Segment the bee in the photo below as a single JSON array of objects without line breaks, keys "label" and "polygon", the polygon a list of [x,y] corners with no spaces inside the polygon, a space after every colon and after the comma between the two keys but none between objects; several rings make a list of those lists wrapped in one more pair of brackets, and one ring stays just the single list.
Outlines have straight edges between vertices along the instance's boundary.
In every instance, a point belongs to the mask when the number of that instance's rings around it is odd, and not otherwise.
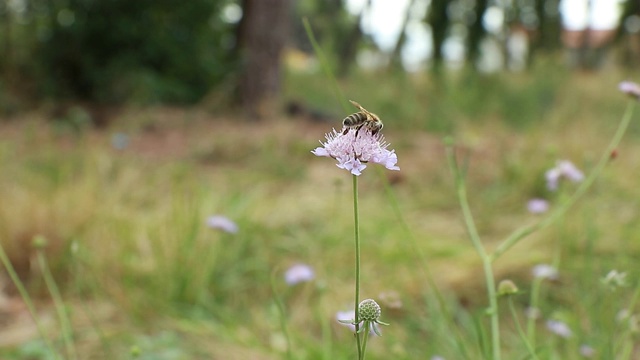
[{"label": "bee", "polygon": [[357,137],[360,129],[364,127],[370,131],[372,135],[376,134],[383,128],[383,124],[379,117],[375,114],[370,112],[364,108],[358,103],[354,101],[348,100],[361,111],[350,115],[346,117],[343,121],[343,126],[344,128],[343,135],[347,134],[349,130],[356,129],[356,132],[355,136]]}]

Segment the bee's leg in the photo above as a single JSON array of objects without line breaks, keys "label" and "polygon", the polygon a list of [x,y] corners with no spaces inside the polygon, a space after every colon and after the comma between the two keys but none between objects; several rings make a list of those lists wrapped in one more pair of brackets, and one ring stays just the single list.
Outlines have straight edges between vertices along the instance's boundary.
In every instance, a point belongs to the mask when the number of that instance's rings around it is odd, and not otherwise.
[{"label": "bee's leg", "polygon": [[364,125],[364,122],[363,124],[359,125],[356,130],[355,136],[357,139],[358,134],[360,130]]},{"label": "bee's leg", "polygon": [[345,126],[344,129],[345,130],[341,133],[344,135],[345,135],[349,132],[350,128]]}]

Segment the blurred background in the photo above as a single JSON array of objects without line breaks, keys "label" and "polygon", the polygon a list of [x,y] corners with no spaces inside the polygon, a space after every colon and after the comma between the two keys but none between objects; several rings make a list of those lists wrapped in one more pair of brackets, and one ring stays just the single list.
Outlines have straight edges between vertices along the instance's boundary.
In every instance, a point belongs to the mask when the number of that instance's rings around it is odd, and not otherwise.
[{"label": "blurred background", "polygon": [[253,117],[260,116],[265,100],[288,101],[283,83],[284,72],[311,74],[321,69],[301,20],[307,17],[325,54],[327,65],[342,80],[359,73],[401,73],[408,79],[431,73],[440,76],[463,69],[483,73],[528,71],[538,63],[551,59],[577,70],[597,70],[607,66],[637,67],[639,20],[637,1],[593,1],[592,9],[587,8],[589,0],[566,0],[562,7],[559,0],[426,0],[376,1],[355,0],[249,1],[197,0],[184,7],[172,2],[74,1],[5,0],[0,5],[1,31],[1,111],[8,115],[44,102],[83,103],[97,126],[108,120],[99,110],[101,106],[171,104],[190,105],[214,102],[223,106],[240,106]]},{"label": "blurred background", "polygon": [[[528,201],[542,200],[552,209],[576,188],[568,183],[555,192],[545,188],[544,173],[565,158],[588,174],[612,135],[628,100],[616,90],[619,81],[640,76],[640,2],[636,0],[127,0],[0,0],[0,244],[6,256],[0,271],[0,357],[4,359],[65,359],[254,359],[296,358],[315,359],[353,358],[354,348],[349,330],[335,321],[336,312],[353,310],[352,209],[349,174],[309,152],[352,111],[345,100],[354,99],[385,121],[385,136],[398,155],[401,172],[385,173],[372,164],[361,177],[364,296],[381,299],[384,320],[394,325],[371,344],[370,358],[480,358],[484,348],[476,325],[486,320],[481,265],[465,235],[441,139],[451,135],[468,164],[469,195],[479,228],[489,249],[519,226],[537,220],[546,210],[527,210]],[[613,267],[639,275],[633,266],[640,250],[640,191],[637,187],[640,125],[634,122],[599,187],[559,224],[531,237],[495,263],[497,278],[509,277],[525,287],[531,283],[530,268],[537,263],[551,263],[563,274],[541,301],[542,315],[559,314],[576,331],[575,343],[549,349],[550,358],[582,358],[575,349],[583,340],[605,355],[609,338],[586,330],[614,331],[608,320],[630,293],[615,297],[582,296],[599,286],[599,278]],[[523,355],[514,340],[504,350],[514,359]],[[35,316],[19,291],[22,283],[35,304]],[[295,281],[287,271],[302,267],[304,276]],[[444,302],[456,317],[441,314]],[[526,297],[516,305],[526,309]]]}]

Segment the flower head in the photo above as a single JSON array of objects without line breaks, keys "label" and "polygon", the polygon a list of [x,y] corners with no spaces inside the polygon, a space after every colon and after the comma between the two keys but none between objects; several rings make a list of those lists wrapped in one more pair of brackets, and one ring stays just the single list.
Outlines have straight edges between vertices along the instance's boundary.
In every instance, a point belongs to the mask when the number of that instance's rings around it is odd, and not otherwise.
[{"label": "flower head", "polygon": [[547,264],[540,264],[535,266],[532,270],[532,273],[535,279],[536,278],[554,280],[558,279],[558,270],[552,266]]},{"label": "flower head", "polygon": [[[381,313],[381,307],[372,299],[367,299],[360,302],[358,306],[358,323],[352,316],[351,320],[340,319],[340,315],[346,315],[346,312],[342,313],[338,313],[338,321],[343,324],[354,326],[351,328],[355,330],[356,323],[357,324],[363,323],[358,332],[362,331],[365,329],[369,329],[369,331],[373,331],[376,335],[381,336],[381,333],[376,325],[390,325],[379,320]],[[351,314],[356,315],[353,311]]]},{"label": "flower head", "polygon": [[288,285],[292,286],[303,282],[307,282],[313,280],[315,276],[313,269],[309,265],[303,264],[295,264],[288,269],[285,273],[285,281]]},{"label": "flower head", "polygon": [[547,188],[552,191],[557,190],[559,181],[563,177],[575,183],[580,182],[584,179],[584,174],[571,162],[567,160],[562,160],[557,162],[556,166],[545,173],[545,177],[547,181]]},{"label": "flower head", "polygon": [[639,100],[640,100],[640,85],[634,82],[630,81],[624,81],[619,84],[619,90],[628,95]]},{"label": "flower head", "polygon": [[571,330],[567,324],[561,321],[555,320],[548,320],[546,323],[547,329],[551,332],[561,337],[566,339],[571,337],[574,335],[573,334]]},{"label": "flower head", "polygon": [[508,296],[513,295],[518,293],[518,289],[516,284],[511,280],[509,279],[505,279],[500,282],[498,286],[498,296]]},{"label": "flower head", "polygon": [[212,215],[207,220],[207,224],[209,228],[215,229],[219,229],[228,233],[232,233],[234,234],[238,232],[238,228],[237,224],[228,218],[224,216],[220,215]]},{"label": "flower head", "polygon": [[529,200],[527,204],[527,208],[530,213],[535,214],[541,214],[549,210],[549,205],[548,201],[545,200],[540,198],[534,198],[530,200]]},{"label": "flower head", "polygon": [[601,280],[603,284],[609,287],[611,291],[615,291],[618,288],[627,286],[626,279],[626,272],[619,272],[616,270],[612,270]]},{"label": "flower head", "polygon": [[366,163],[371,162],[380,164],[391,170],[399,170],[397,163],[397,155],[394,150],[388,150],[389,144],[385,141],[384,136],[380,133],[372,134],[370,130],[362,129],[357,131],[337,132],[334,128],[333,131],[325,135],[326,141],[320,143],[323,145],[311,151],[314,155],[324,157],[330,157],[336,159],[338,163],[337,166],[350,172],[358,177],[367,166]]}]

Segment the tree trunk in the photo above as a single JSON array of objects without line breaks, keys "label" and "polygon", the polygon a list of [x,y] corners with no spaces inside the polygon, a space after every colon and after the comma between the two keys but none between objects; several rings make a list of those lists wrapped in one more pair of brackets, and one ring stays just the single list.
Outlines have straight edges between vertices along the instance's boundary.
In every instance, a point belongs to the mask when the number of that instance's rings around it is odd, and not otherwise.
[{"label": "tree trunk", "polygon": [[406,32],[407,28],[410,18],[411,12],[414,7],[416,0],[411,0],[406,9],[403,20],[400,33],[392,51],[391,56],[390,67],[393,69],[402,69],[402,50],[406,42]]},{"label": "tree trunk", "polygon": [[361,27],[361,23],[364,13],[371,7],[371,0],[367,0],[356,20],[349,34],[347,35],[346,40],[342,41],[338,55],[338,77],[342,78],[347,75],[351,66],[354,62],[357,54],[358,46],[362,39],[363,33]]},{"label": "tree trunk", "polygon": [[239,85],[239,100],[250,119],[258,120],[266,115],[271,109],[270,104],[278,98],[280,91],[281,73],[280,69],[282,52],[287,40],[289,19],[288,15],[290,7],[289,0],[243,0],[243,17],[238,27],[238,42],[242,64],[242,70]]},{"label": "tree trunk", "polygon": [[429,10],[427,20],[431,27],[432,31],[433,53],[433,65],[432,69],[435,74],[439,74],[440,73],[443,61],[443,57],[442,46],[446,38],[450,20],[447,13],[448,0],[432,0]]},{"label": "tree trunk", "polygon": [[483,18],[487,8],[487,0],[477,0],[475,6],[476,20],[469,28],[469,34],[467,40],[467,60],[468,64],[475,68],[480,55],[480,45],[486,33],[483,23]]}]

